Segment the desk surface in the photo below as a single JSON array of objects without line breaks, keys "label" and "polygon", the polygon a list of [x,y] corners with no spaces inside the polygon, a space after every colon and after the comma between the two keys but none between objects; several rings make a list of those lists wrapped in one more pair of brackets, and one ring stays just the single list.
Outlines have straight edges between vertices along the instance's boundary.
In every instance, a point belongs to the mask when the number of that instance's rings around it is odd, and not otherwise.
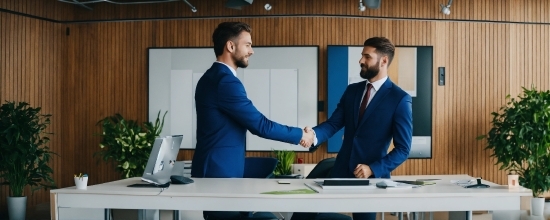
[{"label": "desk surface", "polygon": [[[486,181],[482,182],[492,187],[484,189],[471,189],[452,184],[449,180],[468,179],[473,178],[466,175],[457,175],[429,176],[393,176],[394,180],[441,179],[434,184],[410,189],[331,190],[324,190],[317,188],[320,193],[310,194],[272,195],[260,193],[270,191],[289,190],[306,188],[305,183],[313,183],[313,179],[287,179],[292,184],[278,184],[276,179],[234,179],[194,178],[195,183],[186,185],[172,185],[163,191],[156,188],[130,188],[126,185],[140,182],[140,178],[135,178],[88,186],[87,190],[78,190],[73,187],[51,190],[52,198],[52,209],[73,207],[78,208],[111,208],[184,210],[255,211],[304,212],[390,212],[413,211],[455,211],[478,210],[520,210],[520,196],[531,196],[531,191],[524,188],[511,189]],[[372,183],[379,181],[373,178]]]}]

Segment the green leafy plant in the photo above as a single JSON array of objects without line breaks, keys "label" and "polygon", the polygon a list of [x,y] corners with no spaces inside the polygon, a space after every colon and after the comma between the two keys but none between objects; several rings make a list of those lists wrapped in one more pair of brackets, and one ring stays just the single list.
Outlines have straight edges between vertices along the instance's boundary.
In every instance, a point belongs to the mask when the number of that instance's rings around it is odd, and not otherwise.
[{"label": "green leafy plant", "polygon": [[518,174],[520,185],[532,190],[534,198],[539,196],[550,189],[550,91],[538,91],[533,87],[531,90],[523,88],[523,93],[516,99],[510,99],[510,94],[506,98],[508,101],[506,105],[500,108],[500,112],[492,112],[493,118],[491,122],[492,126],[488,134],[477,137],[478,139],[487,139],[487,150],[492,150],[493,152],[491,156],[496,158],[501,170],[507,170]]},{"label": "green leafy plant", "polygon": [[45,131],[50,122],[51,115],[40,113],[41,107],[34,108],[25,102],[7,102],[0,106],[0,177],[3,181],[0,184],[9,186],[9,194],[13,197],[20,197],[24,196],[24,189],[27,185],[31,186],[31,192],[44,188],[45,189],[56,188],[54,181],[50,175],[54,173],[48,164],[53,153],[46,145],[50,140],[46,135],[52,134]]},{"label": "green leafy plant", "polygon": [[140,126],[135,120],[126,120],[118,113],[113,116],[106,117],[98,122],[102,127],[100,147],[102,150],[96,153],[100,155],[104,161],[113,160],[116,164],[116,170],[121,173],[122,178],[138,177],[142,175],[148,160],[155,138],[159,136],[162,130],[167,112],[165,112],[161,120],[159,119],[160,115],[160,110],[154,124],[150,122],[145,122]]},{"label": "green leafy plant", "polygon": [[292,164],[293,164],[295,160],[296,154],[294,151],[280,150],[273,150],[274,157],[278,159],[278,163],[274,171],[274,175],[288,175],[292,174]]}]

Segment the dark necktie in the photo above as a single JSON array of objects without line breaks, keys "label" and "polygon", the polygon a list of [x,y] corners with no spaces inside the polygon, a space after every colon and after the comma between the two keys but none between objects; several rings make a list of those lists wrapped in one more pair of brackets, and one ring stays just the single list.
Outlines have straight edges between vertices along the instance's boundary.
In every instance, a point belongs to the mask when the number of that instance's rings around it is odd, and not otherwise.
[{"label": "dark necktie", "polygon": [[368,83],[367,86],[367,90],[362,100],[359,113],[359,118],[358,116],[359,121],[361,121],[363,114],[365,110],[370,96],[370,92],[372,88],[373,87],[371,83]]}]

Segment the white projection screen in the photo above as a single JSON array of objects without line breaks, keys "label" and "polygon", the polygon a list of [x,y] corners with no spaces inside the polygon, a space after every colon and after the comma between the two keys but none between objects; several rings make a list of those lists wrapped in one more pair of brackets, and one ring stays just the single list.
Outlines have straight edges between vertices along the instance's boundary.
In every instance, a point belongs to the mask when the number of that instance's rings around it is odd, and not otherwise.
[{"label": "white projection screen", "polygon": [[[286,46],[284,47],[253,47],[254,53],[250,58],[248,67],[237,69],[237,76],[242,82],[245,87],[248,97],[259,111],[271,120],[285,125],[301,127],[318,125],[318,46]],[[148,52],[149,94],[148,115],[149,121],[154,121],[159,111],[163,112],[168,111],[161,136],[172,135],[184,135],[180,149],[194,149],[196,144],[196,114],[194,97],[196,84],[205,71],[209,68],[216,59],[213,48],[149,48]],[[262,151],[283,150],[308,151],[300,146],[261,138],[247,132],[246,151]]]}]

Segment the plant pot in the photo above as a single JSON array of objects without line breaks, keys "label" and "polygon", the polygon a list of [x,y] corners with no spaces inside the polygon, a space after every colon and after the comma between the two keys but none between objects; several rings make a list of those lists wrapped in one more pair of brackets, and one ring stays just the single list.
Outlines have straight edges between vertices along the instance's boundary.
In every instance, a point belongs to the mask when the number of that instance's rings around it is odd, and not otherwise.
[{"label": "plant pot", "polygon": [[538,198],[532,198],[531,201],[531,216],[543,216],[544,212],[545,198],[540,198],[536,197]]},{"label": "plant pot", "polygon": [[25,220],[26,210],[27,197],[7,197],[8,210],[9,218],[11,220]]},{"label": "plant pot", "polygon": [[508,177],[508,187],[511,188],[518,188],[519,186],[519,175],[515,174],[509,174]]},{"label": "plant pot", "polygon": [[83,190],[87,189],[87,187],[88,177],[74,177],[74,178],[76,189],[83,189]]}]

